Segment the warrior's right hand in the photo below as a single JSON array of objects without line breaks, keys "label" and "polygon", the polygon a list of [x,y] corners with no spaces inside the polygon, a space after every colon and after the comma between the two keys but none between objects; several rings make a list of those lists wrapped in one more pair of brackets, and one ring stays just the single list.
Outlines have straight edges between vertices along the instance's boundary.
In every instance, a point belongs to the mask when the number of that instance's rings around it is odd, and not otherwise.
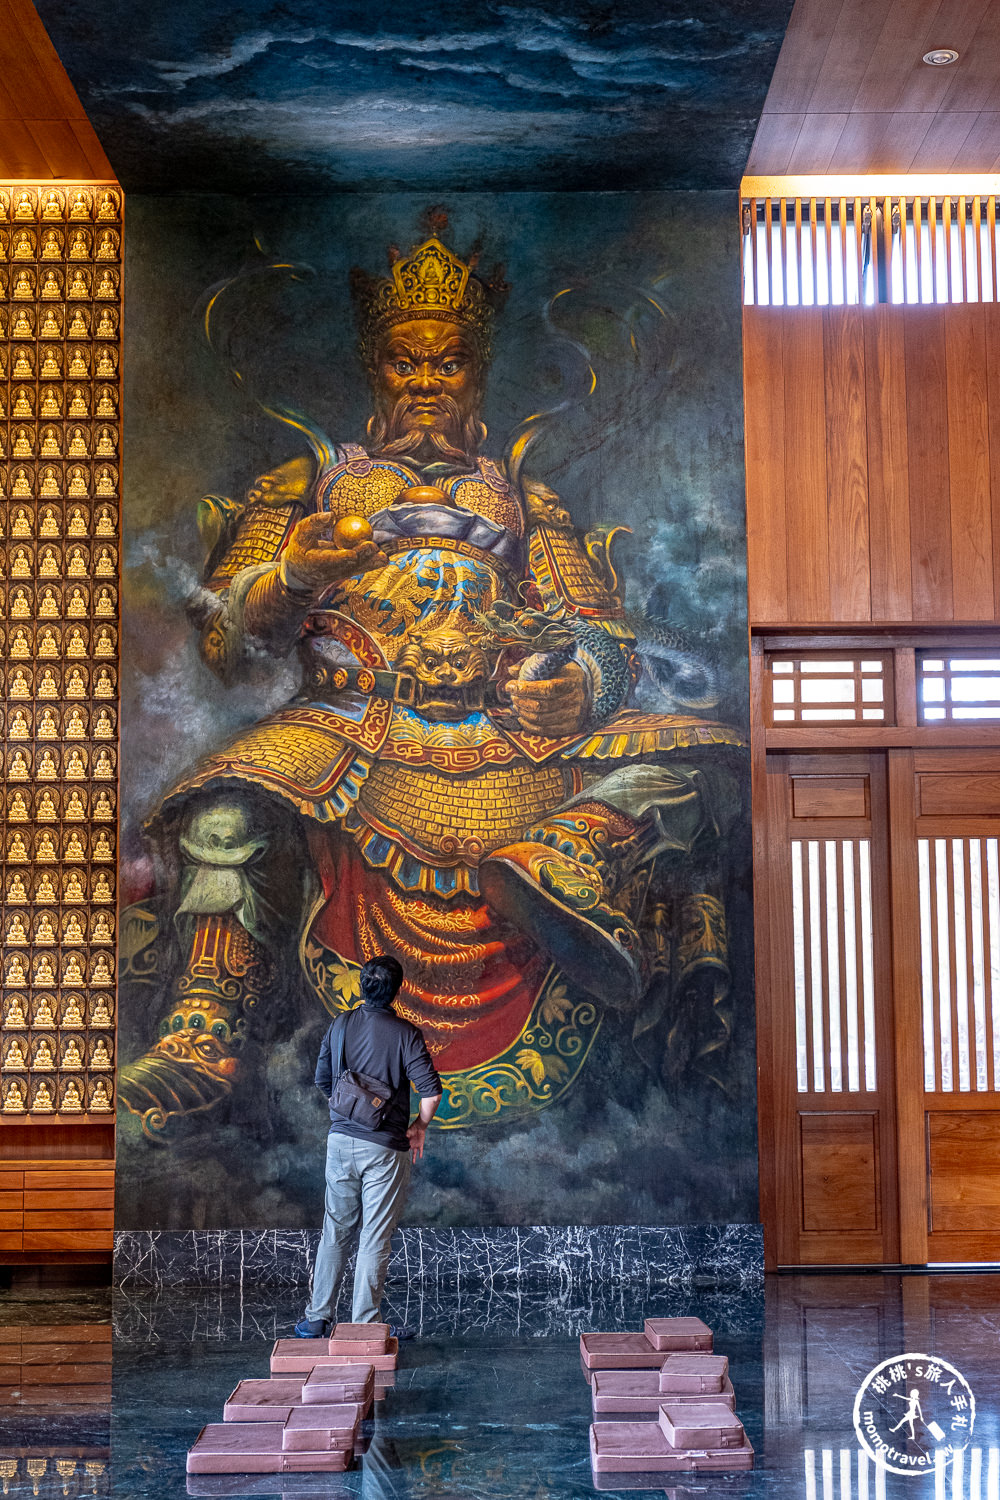
[{"label": "warrior's right hand", "polygon": [[305,517],[297,523],[282,554],[280,568],[282,582],[291,589],[321,593],[342,580],[386,566],[389,560],[373,540],[363,540],[355,545],[343,546],[334,536],[334,520],[329,514],[321,513]]}]

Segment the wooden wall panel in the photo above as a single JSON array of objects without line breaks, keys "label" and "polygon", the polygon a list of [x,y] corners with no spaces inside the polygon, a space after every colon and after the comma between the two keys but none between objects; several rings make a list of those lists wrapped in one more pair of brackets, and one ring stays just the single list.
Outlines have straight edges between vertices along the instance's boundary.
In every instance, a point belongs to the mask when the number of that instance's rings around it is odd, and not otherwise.
[{"label": "wooden wall panel", "polygon": [[744,309],[750,624],[754,626],[914,622],[943,624],[996,620],[1000,614],[1000,303]]}]

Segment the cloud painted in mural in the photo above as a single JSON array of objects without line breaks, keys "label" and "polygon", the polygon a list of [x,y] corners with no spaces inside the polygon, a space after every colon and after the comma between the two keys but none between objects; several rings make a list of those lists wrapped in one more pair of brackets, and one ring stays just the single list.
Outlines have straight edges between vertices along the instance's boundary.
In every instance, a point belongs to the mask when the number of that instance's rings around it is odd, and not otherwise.
[{"label": "cloud painted in mural", "polygon": [[790,9],[789,0],[717,0],[696,8],[638,0],[616,5],[430,5],[419,13],[380,13],[357,1],[332,8],[309,0],[290,11],[267,0],[253,0],[225,14],[183,0],[166,10],[128,0],[113,10],[82,0],[70,7],[42,0],[40,12],[123,183],[132,190],[299,191],[382,186],[451,191],[472,186],[599,189],[735,186],[743,168]]}]

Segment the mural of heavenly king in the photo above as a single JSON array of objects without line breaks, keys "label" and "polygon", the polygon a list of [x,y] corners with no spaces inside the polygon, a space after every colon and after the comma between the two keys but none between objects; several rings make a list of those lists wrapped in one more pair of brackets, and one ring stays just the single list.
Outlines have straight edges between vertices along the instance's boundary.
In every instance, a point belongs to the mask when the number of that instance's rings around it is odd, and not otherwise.
[{"label": "mural of heavenly king", "polygon": [[609,1008],[644,1027],[667,1014],[695,984],[715,1006],[728,988],[726,917],[711,873],[740,810],[741,736],[724,724],[635,703],[644,661],[611,556],[613,521],[582,534],[559,495],[522,474],[523,440],[502,460],[485,455],[481,414],[495,319],[507,290],[431,236],[376,280],[355,272],[353,289],[373,408],[364,444],[322,442],[252,483],[242,504],[216,495],[202,500],[198,517],[207,552],[203,588],[192,603],[204,659],[231,693],[249,673],[301,662],[301,688],[289,704],[202,759],[165,796],[147,829],[161,868],[158,897],[123,914],[125,977],[146,984],[147,1050],[122,1069],[119,1097],[150,1139],[171,1139],[203,1118],[221,1119],[258,1088],[269,1045],[290,1034],[301,1007],[334,1014],[358,1002],[357,967],[375,953],[395,953],[406,971],[397,1011],[421,1027],[446,1087],[439,1122],[447,1130],[549,1106],[574,1085]]}]

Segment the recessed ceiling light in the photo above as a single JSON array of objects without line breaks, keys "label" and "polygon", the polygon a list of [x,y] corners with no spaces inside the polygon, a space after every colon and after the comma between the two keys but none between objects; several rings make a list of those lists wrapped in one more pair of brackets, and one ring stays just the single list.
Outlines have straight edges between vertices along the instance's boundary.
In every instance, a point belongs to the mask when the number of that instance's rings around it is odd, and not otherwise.
[{"label": "recessed ceiling light", "polygon": [[924,63],[934,66],[946,66],[958,61],[959,54],[956,50],[948,48],[938,48],[924,54],[922,59]]}]

